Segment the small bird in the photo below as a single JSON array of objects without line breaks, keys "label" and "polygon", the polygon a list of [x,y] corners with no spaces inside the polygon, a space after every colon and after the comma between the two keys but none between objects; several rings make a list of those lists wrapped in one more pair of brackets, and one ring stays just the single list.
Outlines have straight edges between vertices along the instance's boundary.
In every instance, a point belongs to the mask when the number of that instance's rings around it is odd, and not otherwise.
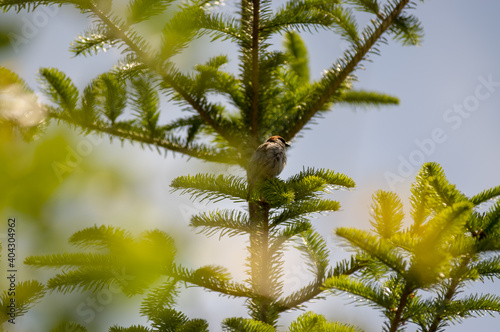
[{"label": "small bird", "polygon": [[286,147],[290,146],[282,136],[271,136],[266,141],[266,142],[260,145],[253,154],[248,164],[247,170],[248,190],[247,201],[250,198],[253,188],[258,181],[271,178],[276,177],[281,173],[285,166],[287,161],[286,152]]}]

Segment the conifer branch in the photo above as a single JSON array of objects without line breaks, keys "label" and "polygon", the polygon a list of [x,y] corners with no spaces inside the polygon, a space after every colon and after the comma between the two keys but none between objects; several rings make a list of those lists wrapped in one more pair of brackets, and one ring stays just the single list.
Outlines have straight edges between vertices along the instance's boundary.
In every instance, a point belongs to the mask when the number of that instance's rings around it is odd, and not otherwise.
[{"label": "conifer branch", "polygon": [[[178,190],[182,190],[182,194],[191,194],[192,198],[201,200],[208,199],[214,201],[219,201],[223,199],[231,199],[237,202],[245,201],[247,193],[247,190],[244,178],[235,176],[224,176],[222,175],[216,176],[212,174],[198,174],[194,176],[182,176],[174,179],[171,184],[173,191]],[[252,220],[251,215],[249,220]]]},{"label": "conifer branch", "polygon": [[273,240],[270,248],[270,252],[274,253],[283,249],[283,245],[288,241],[294,237],[298,235],[311,229],[312,227],[311,223],[307,221],[295,221],[288,226],[283,229],[277,230],[275,226],[273,229],[272,236]]},{"label": "conifer branch", "polygon": [[415,289],[411,284],[406,284],[400,296],[400,299],[395,313],[393,318],[390,323],[390,327],[389,332],[397,332],[399,329],[400,325],[404,324],[405,320],[403,318],[403,311],[406,307],[408,303],[408,300],[410,296]]},{"label": "conifer branch", "polygon": [[192,227],[201,228],[200,232],[207,234],[209,236],[214,234],[220,231],[220,237],[225,236],[246,235],[250,233],[251,229],[248,222],[248,216],[240,211],[232,210],[217,210],[213,212],[204,213],[196,215],[191,218],[190,226]]},{"label": "conifer branch", "polygon": [[368,281],[360,280],[344,275],[340,275],[329,278],[325,281],[324,287],[332,290],[333,291],[338,290],[342,292],[347,292],[356,296],[362,297],[370,301],[369,305],[375,306],[377,308],[390,308],[393,300],[386,294],[383,291],[379,286]]},{"label": "conifer branch", "polygon": [[110,47],[116,45],[116,39],[115,41],[105,29],[103,32],[103,27],[99,26],[97,27],[91,28],[85,31],[84,34],[79,36],[71,43],[70,50],[75,56],[84,55],[97,54],[99,50],[106,50],[107,45]]},{"label": "conifer branch", "polygon": [[239,141],[233,137],[229,136],[226,131],[219,122],[210,115],[208,109],[202,104],[205,102],[200,102],[184,88],[179,83],[174,77],[163,72],[158,64],[156,59],[152,58],[138,45],[117,25],[91,0],[91,5],[90,10],[109,28],[110,34],[122,40],[142,61],[145,64],[154,72],[158,73],[167,85],[171,87],[199,114],[202,119],[230,144],[235,144]]},{"label": "conifer branch", "polygon": [[78,90],[71,81],[65,74],[54,68],[42,68],[40,71],[40,76],[39,80],[42,82],[42,86],[44,90],[51,98],[54,103],[58,105],[64,110],[70,111],[75,108],[78,100]]},{"label": "conifer branch", "polygon": [[238,164],[239,162],[234,160],[230,155],[222,153],[214,153],[207,149],[186,146],[185,144],[176,143],[175,141],[164,139],[160,137],[151,137],[151,135],[132,130],[124,129],[107,125],[98,121],[90,123],[82,123],[70,117],[60,113],[59,112],[49,111],[49,116],[54,119],[61,120],[69,124],[80,128],[87,132],[95,131],[98,135],[104,133],[118,138],[122,140],[126,139],[132,142],[136,142],[153,145],[159,148],[163,148],[174,152],[178,152],[190,157],[193,157],[213,162],[222,162],[230,164]]},{"label": "conifer branch", "polygon": [[349,261],[347,260],[337,263],[336,267],[328,271],[327,275],[322,278],[318,278],[306,286],[284,298],[278,300],[277,305],[280,311],[284,311],[299,308],[307,302],[317,298],[325,291],[325,282],[331,278],[346,276],[352,275],[363,268],[363,262],[352,257]]},{"label": "conifer branch", "polygon": [[275,327],[269,324],[262,322],[249,319],[241,318],[228,318],[224,320],[222,325],[224,329],[224,332],[276,332]]},{"label": "conifer branch", "polygon": [[393,96],[388,95],[370,91],[360,90],[349,90],[341,94],[335,102],[337,104],[345,104],[356,107],[379,107],[389,105],[399,105],[399,99]]},{"label": "conifer branch", "polygon": [[448,317],[447,310],[451,303],[454,296],[455,296],[460,285],[463,281],[463,275],[467,272],[468,268],[468,264],[470,263],[472,256],[467,255],[463,257],[452,278],[448,281],[448,285],[445,293],[442,299],[439,299],[438,307],[433,313],[433,319],[430,325],[428,332],[434,332],[438,331],[442,321]]},{"label": "conifer branch", "polygon": [[337,322],[327,321],[323,315],[319,315],[312,312],[307,312],[302,315],[298,317],[296,321],[292,322],[289,328],[288,332],[308,332],[312,331],[333,332],[362,332],[362,330],[354,326]]},{"label": "conifer branch", "polygon": [[340,209],[340,205],[337,201],[321,199],[312,199],[304,201],[295,201],[284,207],[283,211],[279,214],[272,217],[272,225],[278,225],[284,222],[292,222],[303,215],[306,215],[314,213],[322,213],[327,212],[336,211]]},{"label": "conifer branch", "polygon": [[164,308],[170,308],[174,306],[175,302],[175,298],[179,294],[178,287],[178,280],[172,278],[161,285],[162,286],[157,287],[148,293],[141,303],[140,313],[147,316],[151,317],[158,316]]},{"label": "conifer branch", "polygon": [[159,14],[165,10],[174,0],[131,0],[128,5],[127,24],[129,25],[138,23],[148,19],[153,16]]},{"label": "conifer branch", "polygon": [[389,241],[374,236],[365,231],[349,228],[340,228],[335,231],[337,235],[347,240],[355,247],[357,247],[379,260],[389,267],[395,272],[400,275],[405,275],[407,271],[407,263],[402,255],[398,253]]},{"label": "conifer branch", "polygon": [[[14,287],[11,283],[4,291],[0,292],[0,306],[2,309],[0,312],[0,331],[2,327],[8,320],[16,321],[12,319],[12,313],[15,318],[22,316],[27,313],[28,310],[46,294],[46,290],[43,284],[37,281],[29,280],[29,281],[16,282]],[[15,305],[13,308],[12,303],[13,295],[15,295]]]},{"label": "conifer branch", "polygon": [[346,81],[351,74],[357,67],[379,40],[382,36],[396,20],[410,0],[400,0],[384,18],[378,22],[378,25],[364,41],[364,43],[355,48],[353,53],[348,52],[348,57],[339,70],[334,66],[330,70],[320,82],[321,89],[319,93],[313,95],[308,102],[308,107],[297,117],[292,125],[283,136],[285,139],[289,140],[296,136],[313,117],[330,101],[332,97]]},{"label": "conifer branch", "polygon": [[316,280],[303,287],[299,290],[282,299],[277,302],[278,309],[282,312],[288,310],[301,308],[306,303],[319,297],[323,291],[323,284],[324,280]]},{"label": "conifer branch", "polygon": [[[76,332],[88,332],[88,330],[83,326],[73,322],[63,321],[58,324],[56,328],[50,330],[50,332],[65,332],[69,331]],[[110,332],[121,332],[124,330],[113,330],[113,327],[111,327]],[[150,332],[149,330],[145,330],[143,331],[139,330],[135,332]]]},{"label": "conifer branch", "polygon": [[216,292],[233,297],[244,297],[248,298],[253,296],[253,292],[245,286],[238,283],[233,282],[229,280],[229,276],[225,269],[215,266],[207,266],[194,270],[184,268],[175,264],[169,276],[175,279]]},{"label": "conifer branch", "polygon": [[403,206],[399,197],[395,193],[379,190],[374,195],[372,206],[372,211],[371,215],[374,220],[370,222],[375,228],[375,232],[381,237],[387,239],[391,238],[391,236],[398,233],[402,227],[404,215],[403,210]]},{"label": "conifer branch", "polygon": [[470,200],[476,206],[480,204],[496,198],[500,195],[500,186],[498,186],[483,191],[480,193],[473,196]]},{"label": "conifer branch", "polygon": [[482,316],[486,313],[492,314],[500,312],[500,297],[496,295],[492,294],[473,294],[460,299],[455,301],[450,305],[449,310],[449,315],[461,318],[465,318],[472,317]]},{"label": "conifer branch", "polygon": [[98,265],[107,266],[105,265],[111,266],[113,263],[113,258],[110,256],[105,254],[87,253],[73,253],[69,254],[65,253],[61,254],[48,255],[41,257],[32,256],[25,259],[25,264],[37,267],[44,268],[67,268],[76,266],[83,267],[88,267]]}]

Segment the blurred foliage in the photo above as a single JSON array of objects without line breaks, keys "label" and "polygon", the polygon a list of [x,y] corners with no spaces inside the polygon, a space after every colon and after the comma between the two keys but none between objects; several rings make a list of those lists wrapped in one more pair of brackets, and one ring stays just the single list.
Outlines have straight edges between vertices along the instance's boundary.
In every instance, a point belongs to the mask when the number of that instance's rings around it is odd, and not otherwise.
[{"label": "blurred foliage", "polygon": [[171,270],[176,251],[173,239],[163,232],[157,230],[146,232],[138,239],[134,239],[128,232],[108,226],[95,227],[84,229],[74,234],[70,239],[70,243],[77,247],[88,250],[96,248],[105,249],[104,252],[90,253],[57,254],[39,257],[28,257],[24,263],[32,266],[56,268],[69,267],[75,267],[73,271],[67,270],[48,280],[47,287],[52,290],[56,290],[66,293],[77,290],[97,292],[112,285],[120,288],[125,294],[129,296],[143,292],[162,275]]},{"label": "blurred foliage", "polygon": [[[500,296],[489,294],[461,294],[476,281],[500,278],[500,200],[500,186],[491,188],[471,197],[467,197],[448,181],[441,167],[435,163],[425,163],[412,186],[410,197],[412,224],[403,230],[403,205],[399,197],[394,193],[380,190],[373,195],[372,220],[373,232],[350,228],[338,228],[335,233],[365,258],[366,267],[354,276],[337,276],[327,279],[325,286],[337,292],[344,292],[368,300],[369,305],[381,310],[385,317],[384,331],[396,331],[404,329],[406,323],[411,322],[419,326],[420,331],[441,331],[446,327],[467,318],[481,316],[487,313],[500,312]],[[479,205],[489,202],[491,206],[487,212],[477,212]]]},{"label": "blurred foliage", "polygon": [[[55,163],[65,163],[68,156],[68,148],[76,144],[71,133],[65,130],[52,130],[35,142],[29,143],[23,140],[20,133],[12,126],[3,122],[0,126],[0,186],[2,190],[0,197],[0,217],[2,221],[1,233],[7,234],[3,224],[9,218],[16,218],[16,269],[16,284],[14,293],[10,292],[11,285],[8,279],[2,278],[0,282],[0,289],[6,289],[0,296],[0,306],[6,309],[11,298],[16,298],[16,317],[20,317],[42,297],[45,292],[45,288],[43,284],[37,281],[27,280],[35,274],[24,269],[22,265],[22,253],[27,249],[36,250],[60,247],[64,240],[56,235],[63,230],[51,225],[53,216],[47,215],[47,208],[51,206],[53,198],[64,185],[64,181],[71,172],[67,173],[62,177],[58,177],[54,169]],[[0,265],[6,272],[8,262],[7,258],[8,240],[7,236],[2,242]],[[5,310],[0,313],[0,325],[12,317],[5,315]],[[82,161],[81,167],[91,160]],[[36,238],[28,238],[36,234]]]},{"label": "blurred foliage", "polygon": [[[90,291],[97,295],[109,289],[116,293],[121,291],[128,296],[147,293],[142,302],[141,314],[149,319],[155,331],[205,331],[208,326],[204,320],[197,319],[191,320],[172,307],[178,294],[178,283],[185,282],[215,290],[231,287],[228,274],[220,267],[208,266],[195,270],[186,269],[174,262],[176,248],[173,239],[164,232],[157,230],[145,232],[136,238],[122,229],[106,226],[96,227],[96,226],[76,232],[70,239],[70,243],[88,252],[68,253],[28,257],[24,263],[33,266],[57,269],[65,269],[47,282],[47,289],[67,293],[75,290]],[[126,329],[114,325],[109,331],[151,331],[145,327],[137,326]],[[62,325],[73,326],[69,322]]]},{"label": "blurred foliage", "polygon": [[[43,135],[31,135],[29,126],[23,126],[4,115],[12,111],[11,104],[5,101],[5,90],[15,77],[3,75],[0,79],[0,185],[2,191],[0,198],[0,218],[5,221],[9,218],[16,218],[17,241],[23,245],[17,245],[17,270],[15,291],[16,307],[16,317],[20,317],[45,294],[45,287],[42,283],[27,279],[35,277],[45,280],[47,272],[28,270],[22,266],[23,255],[27,250],[35,252],[50,250],[59,250],[64,246],[67,229],[76,227],[73,223],[80,222],[81,217],[74,214],[84,207],[78,206],[78,201],[88,195],[96,201],[105,203],[114,199],[110,190],[115,194],[125,191],[127,184],[123,177],[123,170],[101,163],[97,163],[98,145],[102,142],[100,138],[79,136],[65,126],[46,125]],[[10,281],[3,277],[0,281],[0,304],[2,308],[7,308],[14,294],[9,291]],[[0,242],[0,265],[3,271],[7,270],[7,237]],[[74,312],[81,300],[73,296],[66,296],[65,301]],[[68,214],[68,208],[75,208],[71,219],[62,224],[56,222],[60,215]],[[8,329],[10,316],[6,315],[6,311],[2,310],[0,316],[0,330],[3,325]],[[59,316],[63,317],[69,313],[62,310],[54,313],[53,318]],[[0,233],[7,234],[3,222]],[[59,303],[52,303],[52,308],[59,308]],[[93,185],[94,181],[99,181],[99,188]],[[96,207],[86,206],[87,210]],[[116,221],[108,218],[108,222]]]},{"label": "blurred foliage", "polygon": [[[98,160],[101,140],[97,138],[78,136],[71,130],[62,126],[48,126],[44,134],[29,142],[25,141],[16,126],[8,123],[3,123],[0,130],[0,184],[2,191],[0,198],[0,218],[5,221],[10,217],[15,217],[17,221],[17,234],[18,242],[23,244],[17,247],[18,278],[16,297],[19,318],[45,294],[45,286],[37,281],[29,281],[30,277],[45,280],[51,276],[48,271],[29,269],[22,265],[23,254],[37,252],[56,252],[66,247],[68,230],[78,228],[93,221],[84,219],[92,215],[85,211],[90,211],[99,216],[99,222],[114,223],[130,222],[124,219],[118,220],[115,213],[105,211],[118,200],[125,200],[119,204],[126,204],[131,210],[124,212],[123,216],[133,217],[143,214],[142,209],[146,208],[133,190],[134,180],[124,179],[124,169]],[[87,301],[76,294],[67,294],[62,302],[57,298],[46,299],[53,310],[45,322],[39,322],[41,327],[57,318],[72,318],[79,306]],[[7,238],[0,239],[1,249],[0,265],[5,272],[6,268]],[[10,297],[7,291],[0,293],[0,304],[4,307]],[[0,284],[2,291],[9,288],[9,281],[2,277]],[[114,302],[113,306],[119,306],[127,302],[122,300]],[[99,326],[101,319],[96,319],[93,326]],[[2,223],[1,234],[6,231]],[[6,317],[1,316],[2,324]],[[10,323],[6,323],[7,332]]]},{"label": "blurred foliage", "polygon": [[2,175],[0,179],[0,185],[3,189],[0,198],[0,210],[5,212],[6,208],[29,216],[33,221],[42,219],[43,208],[57,189],[61,186],[62,182],[54,168],[56,160],[64,163],[68,155],[68,148],[72,145],[67,136],[61,132],[55,133],[45,136],[34,144],[29,144],[12,136],[11,128],[4,127],[0,144],[0,171]]}]

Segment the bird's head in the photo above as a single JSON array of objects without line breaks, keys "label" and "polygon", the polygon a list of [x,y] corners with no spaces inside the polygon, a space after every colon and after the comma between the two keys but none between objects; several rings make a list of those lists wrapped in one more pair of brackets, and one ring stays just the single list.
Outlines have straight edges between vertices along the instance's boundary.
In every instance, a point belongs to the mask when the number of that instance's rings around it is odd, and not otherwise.
[{"label": "bird's head", "polygon": [[286,141],[283,137],[279,136],[275,135],[277,136],[272,136],[267,139],[266,142],[273,142],[277,143],[281,141],[286,147],[289,147],[290,145],[290,143]]}]

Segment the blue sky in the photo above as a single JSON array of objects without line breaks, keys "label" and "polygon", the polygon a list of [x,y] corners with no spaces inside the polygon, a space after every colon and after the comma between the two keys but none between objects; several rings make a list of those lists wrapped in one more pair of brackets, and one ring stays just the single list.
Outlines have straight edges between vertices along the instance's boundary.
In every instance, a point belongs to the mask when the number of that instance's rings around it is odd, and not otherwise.
[{"label": "blue sky", "polygon": [[[336,107],[301,137],[295,140],[289,152],[288,164],[281,177],[285,178],[309,166],[331,168],[351,176],[357,183],[357,190],[333,195],[343,206],[342,211],[312,222],[327,239],[334,260],[347,256],[335,244],[336,239],[330,235],[335,227],[347,225],[369,229],[369,209],[371,196],[377,189],[394,190],[407,203],[410,185],[422,162],[435,161],[442,165],[450,181],[466,194],[471,195],[500,183],[500,19],[500,1],[420,1],[415,11],[426,31],[421,47],[404,47],[393,41],[380,47],[381,56],[371,56],[372,62],[364,62],[366,70],[356,72],[359,80],[354,87],[388,93],[399,97],[401,105],[369,110]],[[241,257],[245,244],[241,239],[232,239],[219,243],[217,238],[205,239],[200,235],[189,234],[186,218],[189,213],[213,208],[191,203],[187,198],[169,192],[168,183],[176,176],[206,171],[211,165],[179,157],[162,157],[138,147],[104,142],[95,153],[106,162],[125,164],[151,202],[150,217],[142,228],[161,227],[165,215],[178,220],[193,253],[205,248],[203,255],[192,259],[193,266],[204,264],[209,260],[241,273]],[[36,87],[35,75],[39,67],[56,67],[64,71],[81,87],[98,74],[110,68],[119,56],[114,50],[96,57],[72,58],[67,48],[74,37],[85,29],[89,21],[74,10],[64,7],[48,10],[40,7],[35,13],[0,14],[8,22],[16,22],[20,28],[32,33],[25,43],[0,54],[1,64],[15,70],[32,85]],[[190,289],[185,292],[179,304],[193,317],[208,318],[214,331],[223,317],[246,315],[241,302]],[[379,331],[380,321],[378,311],[347,305],[349,300],[330,299],[314,304],[308,307],[331,318],[359,324],[369,331]],[[316,78],[341,54],[343,43],[332,33],[322,33],[317,36],[302,35],[309,48],[312,78]],[[473,330],[496,331],[499,318],[484,317],[479,319],[469,319],[463,324],[450,327],[447,331],[463,332]],[[203,45],[203,55],[227,52],[231,60],[229,69],[237,67],[237,56],[227,44]],[[90,218],[87,225],[69,226],[68,235],[82,227],[104,222],[106,216],[98,215]],[[287,267],[291,283],[306,277],[292,265]],[[498,284],[487,284],[477,287],[478,291],[500,293]],[[176,117],[180,111],[166,107],[164,118]],[[285,326],[297,313],[287,314],[281,322]],[[107,211],[116,219],[124,211]],[[234,252],[227,253],[227,246],[234,246]],[[369,323],[359,323],[360,315]],[[196,54],[186,62],[197,61]],[[30,30],[30,21],[36,29]]]}]

